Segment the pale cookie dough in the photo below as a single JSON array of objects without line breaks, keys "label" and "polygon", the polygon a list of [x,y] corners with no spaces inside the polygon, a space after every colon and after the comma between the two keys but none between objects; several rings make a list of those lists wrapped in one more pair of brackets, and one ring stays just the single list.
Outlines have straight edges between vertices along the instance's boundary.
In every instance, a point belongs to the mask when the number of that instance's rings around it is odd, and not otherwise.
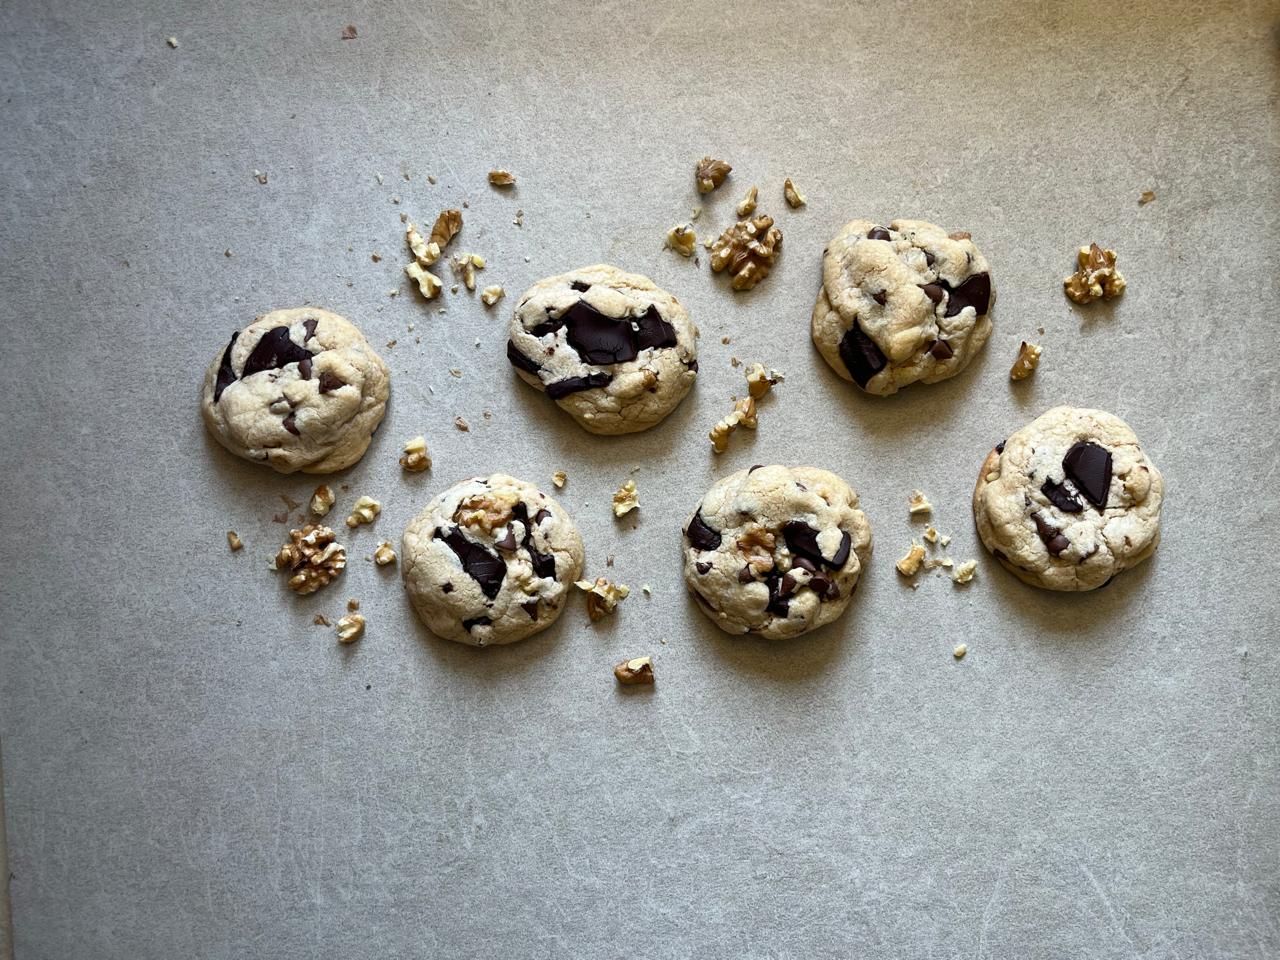
[{"label": "pale cookie dough", "polygon": [[990,311],[996,297],[987,262],[966,233],[950,234],[934,224],[916,220],[892,220],[887,229],[865,219],[847,222],[823,253],[823,283],[811,316],[811,338],[826,361],[839,375],[872,394],[886,396],[913,382],[933,383],[955,375],[965,368],[988,339],[991,329]]},{"label": "pale cookie dough", "polygon": [[617,435],[643,430],[663,420],[680,402],[693,385],[697,370],[696,328],[684,307],[670,294],[643,276],[625,273],[610,265],[596,265],[542,280],[526,292],[517,305],[510,323],[507,356],[523,380],[546,393],[591,433]]},{"label": "pale cookie dough", "polygon": [[531,484],[501,474],[464,480],[437,496],[407,527],[403,535],[401,561],[404,586],[419,617],[438,636],[478,646],[516,642],[548,627],[561,615],[568,592],[581,573],[585,549],[574,522],[560,505]]},{"label": "pale cookie dough", "polygon": [[684,528],[684,580],[701,609],[722,629],[732,634],[753,633],[770,638],[794,637],[833,621],[846,609],[871,552],[871,531],[855,492],[839,476],[816,467],[755,466],[723,478],[711,487]]},{"label": "pale cookie dough", "polygon": [[983,464],[973,496],[975,522],[982,541],[1004,567],[1029,584],[1054,590],[1083,591],[1103,586],[1122,570],[1135,566],[1153,553],[1158,543],[1163,480],[1126,422],[1102,410],[1055,407],[1013,434],[990,453]]},{"label": "pale cookie dough", "polygon": [[344,469],[361,459],[383,417],[389,392],[389,370],[358,328],[339,315],[315,307],[271,311],[236,333],[207,369],[202,392],[201,410],[208,429],[222,446],[242,458],[267,464],[282,473],[327,473]]}]

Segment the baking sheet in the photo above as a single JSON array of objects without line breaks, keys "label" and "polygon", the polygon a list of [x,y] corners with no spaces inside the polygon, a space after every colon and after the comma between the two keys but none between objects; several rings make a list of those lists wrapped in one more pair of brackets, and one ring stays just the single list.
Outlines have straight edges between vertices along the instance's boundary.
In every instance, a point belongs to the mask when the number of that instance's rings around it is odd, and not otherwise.
[{"label": "baking sheet", "polygon": [[[1276,10],[1273,4],[570,4],[164,4],[12,1],[0,9],[2,424],[5,444],[0,714],[15,954],[18,958],[275,957],[1272,957],[1280,953],[1277,601],[1266,562],[1276,530]],[[346,536],[355,561],[338,587],[298,600],[266,568],[286,529],[271,518],[315,485],[237,462],[206,438],[195,404],[200,376],[229,333],[261,311],[308,302],[359,322],[394,369],[391,410],[366,459],[337,480],[385,505],[377,524]],[[635,590],[614,619],[592,626],[577,603],[553,630],[508,649],[473,650],[432,638],[413,618],[396,578],[362,559],[450,482],[495,468],[549,486],[559,468],[571,477],[560,497],[584,531],[590,575],[610,572]],[[1168,482],[1163,542],[1154,561],[1084,598],[1028,590],[982,553],[968,515],[972,478],[990,445],[1049,406],[1062,402],[1108,408],[1131,422]],[[860,491],[877,543],[870,570],[843,621],[792,643],[723,637],[687,599],[679,576],[678,523],[714,478],[757,462],[812,463],[838,471]],[[844,220],[915,215],[974,233],[1000,290],[986,353],[961,377],[882,401],[858,395],[824,366],[806,335],[822,247]],[[703,331],[697,389],[659,429],[623,439],[591,438],[514,377],[502,353],[506,308],[537,278],[601,260],[649,275],[682,299]],[[703,203],[699,232],[721,229],[752,182],[786,236],[779,267],[747,295],[661,248],[665,231]],[[404,283],[401,210],[420,220],[466,202],[461,248],[481,253],[509,299],[492,311],[464,292],[427,307]],[[979,576],[967,590],[930,577],[912,592],[892,570],[914,532],[904,503],[912,487],[927,491],[956,558],[979,557]],[[705,434],[743,384],[731,357],[781,368],[787,379],[762,405],[759,429],[713,457]],[[1115,305],[1075,309],[1059,291],[1078,243],[1114,246],[1130,289]],[[339,615],[347,596],[360,598],[369,634],[347,650],[311,617]],[[654,654],[656,689],[621,691],[609,671],[619,658]],[[727,187],[699,199],[690,170],[704,152],[734,164]],[[407,478],[395,462],[405,438],[425,433],[435,468]],[[1045,345],[1035,378],[1011,387],[1006,371],[1024,337]],[[630,476],[640,489],[640,513],[615,522],[608,496]],[[810,199],[797,213],[780,198],[788,175]],[[510,194],[484,182],[497,165],[520,178]],[[228,528],[248,544],[229,555]]]}]

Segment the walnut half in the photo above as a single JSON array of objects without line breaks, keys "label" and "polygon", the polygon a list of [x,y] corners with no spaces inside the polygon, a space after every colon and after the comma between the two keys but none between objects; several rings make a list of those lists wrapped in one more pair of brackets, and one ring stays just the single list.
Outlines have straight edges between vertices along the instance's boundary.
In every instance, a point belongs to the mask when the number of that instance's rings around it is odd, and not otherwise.
[{"label": "walnut half", "polygon": [[782,244],[782,234],[768,215],[761,214],[749,220],[739,221],[725,231],[711,246],[711,267],[714,272],[730,271],[732,288],[736,290],[750,289],[767,276],[776,260]]},{"label": "walnut half", "polygon": [[282,546],[275,560],[276,569],[290,572],[289,587],[297,593],[305,595],[312,593],[331,582],[346,568],[346,548],[335,542],[336,535],[332,529],[326,526],[309,524],[302,528],[290,531],[290,542]]},{"label": "walnut half", "polygon": [[728,163],[705,155],[697,164],[695,176],[699,193],[709,193],[719,187],[724,181],[733,168]]}]

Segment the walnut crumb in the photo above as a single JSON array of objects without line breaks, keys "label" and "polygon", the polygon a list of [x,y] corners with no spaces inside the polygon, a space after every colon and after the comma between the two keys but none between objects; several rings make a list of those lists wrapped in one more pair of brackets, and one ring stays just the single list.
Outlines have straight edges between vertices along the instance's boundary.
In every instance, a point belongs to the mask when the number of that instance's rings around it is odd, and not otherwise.
[{"label": "walnut crumb", "polygon": [[[463,253],[452,258],[450,266],[456,278],[460,278],[468,291],[474,291],[476,287],[475,272],[485,268],[486,262],[484,258],[477,254],[471,253]],[[457,292],[455,286],[452,292]]]},{"label": "walnut crumb", "polygon": [[690,225],[681,224],[672,227],[667,233],[666,246],[681,256],[688,258],[693,256],[696,250],[696,234]]},{"label": "walnut crumb", "polygon": [[773,386],[779,383],[784,379],[781,373],[773,369],[766,370],[761,363],[753,363],[748,365],[745,374],[748,386],[748,390],[751,397],[758,400],[770,391]]},{"label": "walnut crumb", "polygon": [[749,290],[765,278],[776,261],[782,244],[782,234],[771,217],[761,214],[750,220],[742,220],[727,228],[711,247],[711,268],[715,273],[728,269],[731,276],[731,287],[735,290]]},{"label": "walnut crumb", "polygon": [[357,613],[351,613],[340,618],[336,625],[336,630],[339,641],[345,644],[351,643],[361,638],[364,633],[366,622],[364,617]]},{"label": "walnut crumb", "polygon": [[1156,199],[1156,193],[1152,190],[1148,189],[1141,192],[1138,203],[1141,206],[1148,204]]},{"label": "walnut crumb", "polygon": [[651,657],[647,656],[623,661],[614,666],[614,674],[620,684],[627,685],[654,684],[654,675]]},{"label": "walnut crumb", "polygon": [[341,35],[341,40],[352,40],[358,38],[358,31],[356,26],[352,24],[348,24],[343,29]]},{"label": "walnut crumb", "polygon": [[425,439],[422,435],[413,438],[405,444],[403,455],[399,458],[399,462],[403,469],[409,472],[423,472],[432,466]]},{"label": "walnut crumb", "polygon": [[745,218],[751,215],[756,209],[758,200],[758,187],[752,184],[737,205],[736,211],[739,218]]},{"label": "walnut crumb", "polygon": [[290,541],[282,546],[275,559],[275,566],[278,571],[288,571],[291,575],[287,585],[294,591],[304,595],[312,593],[329,583],[346,568],[346,548],[335,542],[336,533],[329,527],[309,524],[300,529],[290,530]]},{"label": "walnut crumb", "polygon": [[920,569],[924,561],[925,553],[924,547],[913,541],[909,552],[896,562],[895,566],[899,573],[906,577],[914,576]]},{"label": "walnut crumb", "polygon": [[356,598],[349,598],[346,605],[349,612],[353,612],[358,610],[360,606],[360,601]]},{"label": "walnut crumb", "polygon": [[266,185],[268,182],[268,177],[267,173],[256,169],[254,169],[252,174],[254,179],[261,185]]},{"label": "walnut crumb", "polygon": [[914,515],[922,515],[931,513],[933,507],[923,492],[915,489],[908,500],[909,514]]},{"label": "walnut crumb", "polygon": [[505,296],[505,289],[500,285],[491,285],[484,288],[480,294],[480,299],[486,307],[491,307]]},{"label": "walnut crumb", "polygon": [[383,541],[377,548],[373,555],[374,563],[378,566],[386,566],[396,562],[397,556],[393,548],[389,542]]},{"label": "walnut crumb", "polygon": [[958,584],[965,584],[971,582],[976,573],[977,565],[977,561],[971,559],[962,562],[955,567],[952,576],[954,582]]},{"label": "walnut crumb", "polygon": [[802,207],[807,204],[807,199],[798,191],[790,177],[784,180],[784,197],[789,206],[794,209]]},{"label": "walnut crumb", "polygon": [[937,542],[939,538],[938,532],[934,526],[931,525],[926,528],[923,535],[925,540],[930,543],[933,544]]},{"label": "walnut crumb", "polygon": [[239,537],[235,531],[228,531],[226,536],[229,547],[232,552],[241,550],[244,546],[243,540]]},{"label": "walnut crumb", "polygon": [[460,416],[456,416],[454,420],[454,424],[457,429],[462,432],[470,432],[470,426],[464,418]]},{"label": "walnut crumb", "polygon": [[1125,280],[1116,268],[1116,254],[1114,250],[1104,250],[1094,242],[1087,247],[1080,247],[1077,254],[1078,271],[1063,280],[1064,292],[1074,302],[1085,304],[1101,299],[1110,300],[1124,292],[1126,285]]},{"label": "walnut crumb", "polygon": [[715,424],[709,434],[709,438],[716,454],[722,453],[727,449],[729,436],[740,425],[754,430],[757,425],[756,404],[754,399],[749,396],[737,400],[733,410],[724,418]]},{"label": "walnut crumb", "polygon": [[166,38],[166,42],[169,47],[175,49],[179,48],[179,40],[175,37],[171,36]]},{"label": "walnut crumb", "polygon": [[587,593],[586,602],[588,614],[593,623],[614,612],[619,602],[627,597],[630,591],[627,586],[610,582],[601,576],[594,581],[584,580],[576,581],[575,586]]},{"label": "walnut crumb", "polygon": [[714,190],[722,184],[733,168],[727,163],[705,155],[697,164],[695,174],[698,192],[706,194]]},{"label": "walnut crumb", "polygon": [[562,470],[554,472],[552,480],[556,488],[561,489],[564,487],[567,481],[567,473]]},{"label": "walnut crumb", "polygon": [[381,512],[381,503],[367,496],[361,496],[354,505],[351,513],[346,519],[347,526],[351,528],[372,523]]},{"label": "walnut crumb", "polygon": [[633,480],[628,480],[613,494],[613,510],[615,517],[622,517],[640,506],[636,485]]},{"label": "walnut crumb", "polygon": [[331,626],[332,624],[328,617],[322,614],[316,614],[313,618],[313,624],[320,626]]},{"label": "walnut crumb", "polygon": [[950,535],[940,535],[940,544],[944,549],[948,547],[952,539]]},{"label": "walnut crumb", "polygon": [[961,643],[955,646],[953,650],[953,657],[957,660],[964,658],[967,652],[967,644]]},{"label": "walnut crumb", "polygon": [[516,180],[515,176],[508,171],[501,169],[490,170],[488,177],[488,182],[495,187],[509,187],[515,184]]},{"label": "walnut crumb", "polygon": [[336,498],[334,492],[328,484],[320,484],[315,489],[310,500],[310,512],[317,517],[323,517],[330,511],[334,504]]},{"label": "walnut crumb", "polygon": [[1010,380],[1019,381],[1029,378],[1036,369],[1042,350],[1040,346],[1022,341],[1018,355],[1010,370]]}]

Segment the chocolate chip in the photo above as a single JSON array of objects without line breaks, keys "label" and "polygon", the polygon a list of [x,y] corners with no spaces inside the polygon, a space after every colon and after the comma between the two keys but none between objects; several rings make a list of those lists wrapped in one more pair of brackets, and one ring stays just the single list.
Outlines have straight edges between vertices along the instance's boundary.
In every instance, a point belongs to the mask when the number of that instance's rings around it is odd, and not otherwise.
[{"label": "chocolate chip", "polygon": [[507,534],[502,540],[495,542],[495,547],[499,550],[510,553],[515,551],[518,545],[515,536],[514,529],[508,527]]},{"label": "chocolate chip", "polygon": [[851,376],[858,385],[864,388],[873,377],[885,368],[887,361],[880,349],[872,339],[865,334],[855,319],[854,324],[842,338],[839,345],[839,354]]},{"label": "chocolate chip", "polygon": [[883,306],[887,301],[887,291],[881,291],[876,293],[872,294],[872,298],[879,304]]},{"label": "chocolate chip", "polygon": [[748,469],[748,473],[754,472],[756,470],[762,468],[763,464],[755,464]]},{"label": "chocolate chip", "polygon": [[560,399],[573,393],[606,386],[612,382],[613,375],[605,372],[597,372],[584,377],[570,377],[546,385],[545,390],[548,396],[554,399]]},{"label": "chocolate chip", "polygon": [[741,568],[737,576],[739,583],[746,584],[754,581],[755,577],[753,569],[748,565]]},{"label": "chocolate chip", "polygon": [[1106,508],[1112,476],[1112,456],[1106,449],[1092,442],[1085,441],[1076,443],[1069,449],[1062,462],[1064,471],[1087,500],[1100,511]]},{"label": "chocolate chip", "polygon": [[789,602],[781,592],[782,577],[777,572],[770,574],[766,581],[769,594],[769,599],[766,611],[785,618],[789,615]]},{"label": "chocolate chip", "polygon": [[447,582],[442,585],[442,592],[445,594],[451,593],[454,589],[454,585],[450,582]]},{"label": "chocolate chip", "polygon": [[541,368],[539,364],[526,356],[516,347],[513,340],[508,339],[507,348],[507,356],[510,363],[514,366],[527,372],[537,375]]},{"label": "chocolate chip", "polygon": [[533,522],[535,526],[540,526],[543,521],[551,517],[551,512],[545,508],[538,511],[533,518]]},{"label": "chocolate chip", "polygon": [[793,558],[793,566],[803,569],[812,574],[818,573],[818,566],[803,556],[797,556]]},{"label": "chocolate chip", "polygon": [[[824,559],[817,541],[818,531],[801,521],[788,521],[783,528],[784,540],[793,554],[807,559],[816,565],[823,566],[833,566]],[[847,546],[845,546],[845,559],[847,559]]]},{"label": "chocolate chip", "polygon": [[983,272],[970,277],[957,287],[951,288],[949,301],[944,316],[949,317],[957,315],[966,307],[973,306],[978,316],[984,315],[989,311],[991,288],[989,273]]},{"label": "chocolate chip", "polygon": [[296,424],[296,413],[292,411],[282,420],[282,426],[289,432],[295,436],[301,436]]},{"label": "chocolate chip", "polygon": [[573,280],[570,285],[572,290],[580,292],[586,292],[591,288],[591,284],[580,280]]},{"label": "chocolate chip", "polygon": [[469,632],[476,626],[490,625],[492,622],[491,618],[484,616],[480,616],[462,621],[463,628]]},{"label": "chocolate chip", "polygon": [[524,525],[525,531],[522,544],[530,555],[531,565],[536,576],[543,578],[556,579],[556,568],[554,554],[543,553],[534,546],[532,535],[532,527],[541,523],[543,519],[550,516],[550,512],[544,509],[538,510],[532,525],[529,520],[527,505],[522,500],[512,508],[512,515]]},{"label": "chocolate chip", "polygon": [[1005,446],[1005,441],[1002,441],[997,444],[994,449],[997,454],[1002,454],[1004,450]]},{"label": "chocolate chip", "polygon": [[936,260],[935,256],[925,249],[924,251],[923,251],[927,267],[932,267]]},{"label": "chocolate chip", "polygon": [[877,226],[867,233],[867,238],[873,240],[891,240],[891,234],[886,230],[879,226]]},{"label": "chocolate chip", "polygon": [[954,357],[954,351],[949,345],[947,341],[939,339],[933,342],[928,351],[936,360],[943,361]]},{"label": "chocolate chip", "polygon": [[706,551],[716,549],[721,545],[722,539],[721,534],[709,527],[702,519],[699,510],[693,517],[685,531],[685,535],[694,549]]},{"label": "chocolate chip", "polygon": [[778,594],[781,597],[789,597],[794,594],[797,584],[796,578],[788,571],[783,577],[779,585]]},{"label": "chocolate chip", "polygon": [[288,364],[311,358],[312,353],[291,340],[288,326],[281,326],[269,330],[257,343],[249,355],[240,374],[243,379],[263,371],[283,368]]},{"label": "chocolate chip", "polygon": [[829,565],[831,569],[842,569],[848,559],[851,548],[851,538],[849,533],[842,531],[842,535],[841,542],[834,557]]},{"label": "chocolate chip", "polygon": [[673,326],[664,320],[655,305],[651,304],[643,315],[635,321],[637,328],[637,349],[671,347],[677,345],[677,337]]},{"label": "chocolate chip", "polygon": [[539,603],[537,599],[521,604],[522,609],[534,620],[538,620]]},{"label": "chocolate chip", "polygon": [[346,385],[347,383],[329,371],[323,371],[319,377],[319,390],[321,394],[330,392]]},{"label": "chocolate chip", "polygon": [[1057,557],[1071,545],[1068,539],[1053,525],[1045,520],[1039,512],[1033,512],[1031,517],[1036,526],[1037,532],[1050,554]]},{"label": "chocolate chip", "polygon": [[312,376],[312,370],[313,366],[311,357],[309,356],[299,361],[299,368],[300,378],[304,380],[310,380]]},{"label": "chocolate chip", "polygon": [[695,359],[685,363],[687,369],[693,372],[698,372],[699,368],[699,363],[697,359]]},{"label": "chocolate chip", "polygon": [[811,578],[808,585],[822,600],[831,600],[838,596],[838,588],[833,581],[824,576],[819,575]]},{"label": "chocolate chip", "polygon": [[544,321],[527,330],[532,335],[538,337],[557,331],[565,325],[565,321],[564,317],[553,318],[548,315]]},{"label": "chocolate chip", "polygon": [[443,541],[449,546],[458,558],[464,571],[477,582],[485,596],[491,600],[497,596],[506,574],[506,563],[498,556],[492,553],[486,548],[467,539],[458,528],[454,527],[446,535],[437,530],[435,538]]},{"label": "chocolate chip", "polygon": [[231,361],[232,349],[239,335],[238,331],[231,336],[230,341],[222,356],[217,373],[213,398],[215,403],[219,400],[222,393],[231,383],[235,382],[237,378],[233,370]]},{"label": "chocolate chip", "polygon": [[318,324],[318,318],[308,318],[302,321],[306,332],[304,338],[304,344],[315,336]]},{"label": "chocolate chip", "polygon": [[708,562],[697,562],[695,565],[696,570],[700,575],[704,575],[710,571],[712,565]]},{"label": "chocolate chip", "polygon": [[1064,484],[1058,484],[1048,478],[1042,486],[1041,491],[1050,501],[1053,505],[1064,512],[1071,513],[1076,513],[1083,511],[1083,505],[1075,495],[1070,492]]},{"label": "chocolate chip", "polygon": [[941,302],[945,291],[943,286],[939,283],[928,283],[920,285],[920,288],[935,305]]}]

